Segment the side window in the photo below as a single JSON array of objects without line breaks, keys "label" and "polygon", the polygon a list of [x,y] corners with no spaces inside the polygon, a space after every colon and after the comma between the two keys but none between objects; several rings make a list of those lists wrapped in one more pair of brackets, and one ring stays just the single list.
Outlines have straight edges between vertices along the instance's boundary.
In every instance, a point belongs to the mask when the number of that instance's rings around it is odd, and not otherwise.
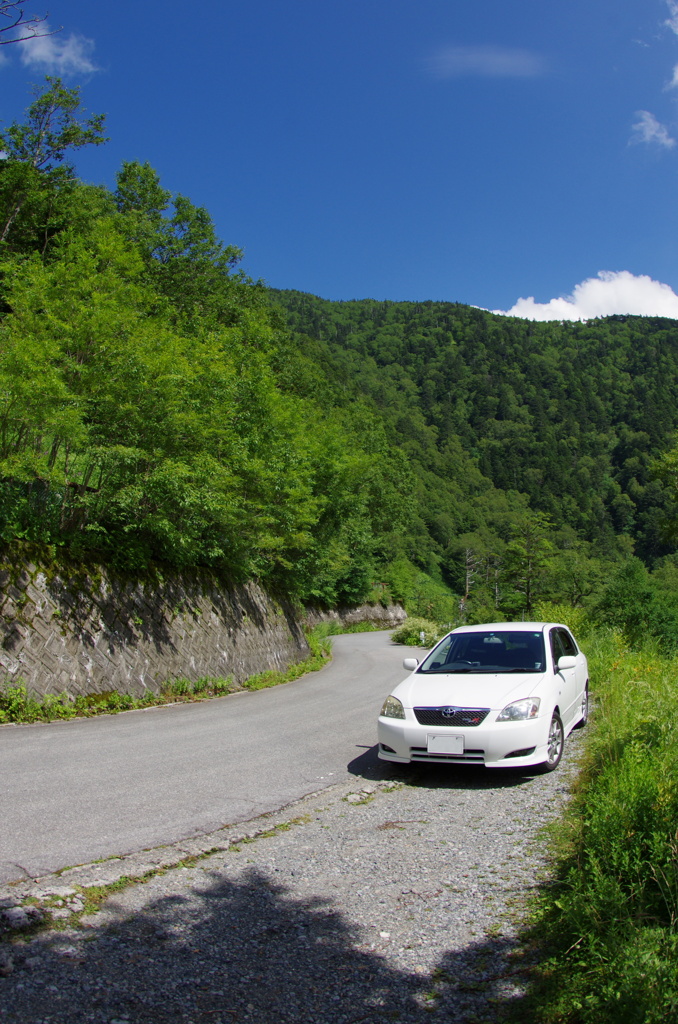
[{"label": "side window", "polygon": [[[455,641],[455,638],[451,636],[444,640],[441,644],[426,660],[425,670],[429,670],[440,667],[449,660],[449,652]],[[420,671],[424,666],[420,665]]]},{"label": "side window", "polygon": [[570,656],[575,656],[578,654],[578,650],[574,640],[567,630],[563,629],[558,629],[558,635],[563,647],[563,654]]},{"label": "side window", "polygon": [[552,656],[553,660],[554,670],[556,669],[559,658],[564,654],[562,643],[557,629],[552,629],[550,632],[550,643]]}]

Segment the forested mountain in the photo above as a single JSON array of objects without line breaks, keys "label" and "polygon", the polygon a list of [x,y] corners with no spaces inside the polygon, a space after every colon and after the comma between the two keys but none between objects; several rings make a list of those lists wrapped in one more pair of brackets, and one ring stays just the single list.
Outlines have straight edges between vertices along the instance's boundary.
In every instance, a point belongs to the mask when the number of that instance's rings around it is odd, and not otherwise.
[{"label": "forested mountain", "polygon": [[678,324],[668,320],[618,317],[582,324],[535,324],[447,303],[331,302],[298,292],[273,292],[238,271],[241,252],[219,240],[207,211],[166,190],[149,164],[124,163],[113,191],[81,183],[67,159],[75,148],[103,143],[104,118],[83,116],[77,92],[50,78],[21,123],[0,134],[0,436],[0,537],[6,545],[39,545],[44,557],[101,561],[128,573],[202,566],[236,580],[252,578],[304,600],[330,604],[393,597],[439,617],[497,618],[529,612],[539,596],[594,604],[608,575],[635,551],[654,572],[654,586],[673,592],[676,473],[673,433],[678,423]]},{"label": "forested mountain", "polygon": [[504,556],[502,538],[507,541],[506,516],[516,529],[526,504],[552,525],[550,536],[558,549],[612,560],[635,551],[649,566],[673,552],[674,488],[668,459],[659,457],[672,449],[678,418],[678,322],[659,318],[614,317],[582,323],[537,323],[497,315],[460,304],[429,302],[326,301],[301,292],[275,292],[301,349],[315,354],[352,393],[367,396],[389,425],[389,439],[406,451],[419,478],[427,527],[453,578],[460,548]]},{"label": "forested mountain", "polygon": [[556,525],[573,527],[581,537],[614,549],[616,536],[627,533],[643,558],[652,559],[668,551],[661,520],[666,498],[661,485],[648,472],[649,463],[670,444],[678,422],[678,322],[656,318],[612,317],[587,323],[535,323],[493,314],[460,304],[357,301],[329,302],[296,292],[278,292],[275,299],[284,306],[295,333],[323,342],[339,375],[349,378],[357,390],[369,396],[389,420],[393,437],[417,458],[417,443],[442,451],[458,443],[484,477],[500,489],[520,491],[529,497],[531,506],[548,514]]}]

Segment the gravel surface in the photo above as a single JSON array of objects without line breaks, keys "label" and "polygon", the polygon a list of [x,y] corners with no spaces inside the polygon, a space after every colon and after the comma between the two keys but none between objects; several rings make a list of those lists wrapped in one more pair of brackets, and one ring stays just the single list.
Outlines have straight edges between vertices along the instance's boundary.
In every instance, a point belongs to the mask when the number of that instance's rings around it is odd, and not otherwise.
[{"label": "gravel surface", "polygon": [[[560,812],[573,777],[582,733],[573,733],[559,771],[546,775],[464,768],[389,765],[377,761],[374,749],[365,753],[353,782],[331,786],[278,812],[189,842],[0,888],[5,934],[0,946],[0,1021],[4,1024],[187,1024],[253,1022],[260,1024],[414,1024],[421,1021],[496,1022],[522,997],[531,955],[517,940],[517,926],[526,898],[546,874],[545,843],[539,831]],[[145,880],[113,890],[97,913],[83,913],[83,889],[145,874]]]}]

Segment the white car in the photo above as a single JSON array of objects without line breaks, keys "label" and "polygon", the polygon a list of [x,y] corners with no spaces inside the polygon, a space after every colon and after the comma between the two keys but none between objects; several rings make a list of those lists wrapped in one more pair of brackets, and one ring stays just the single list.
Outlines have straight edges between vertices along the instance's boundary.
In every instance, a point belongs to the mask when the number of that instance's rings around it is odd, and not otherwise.
[{"label": "white car", "polygon": [[588,665],[568,628],[558,623],[516,622],[459,627],[443,638],[421,662],[407,657],[402,665],[412,673],[395,688],[382,707],[378,725],[379,758],[399,763],[424,762],[484,765],[488,767],[540,767],[550,772],[559,765],[566,737],[575,726],[585,725],[588,714]]}]

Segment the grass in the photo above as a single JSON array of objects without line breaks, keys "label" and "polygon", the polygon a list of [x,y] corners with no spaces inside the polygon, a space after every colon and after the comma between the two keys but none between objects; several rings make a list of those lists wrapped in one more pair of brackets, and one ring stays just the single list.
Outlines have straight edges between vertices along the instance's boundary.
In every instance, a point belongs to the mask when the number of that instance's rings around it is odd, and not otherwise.
[{"label": "grass", "polygon": [[0,724],[61,720],[115,713],[186,701],[193,701],[226,695],[238,689],[231,677],[225,679],[205,677],[194,681],[181,679],[166,683],[162,687],[160,693],[149,692],[138,698],[115,690],[71,698],[66,692],[58,695],[48,694],[41,698],[32,697],[23,683],[0,690]]},{"label": "grass", "polygon": [[602,629],[591,633],[583,645],[588,656],[595,710],[582,769],[564,817],[553,827],[551,838],[555,859],[555,879],[543,888],[525,939],[548,953],[537,970],[529,1018],[547,1024],[661,1024],[678,1018],[678,658],[663,655],[652,645],[633,651],[617,631]]}]

